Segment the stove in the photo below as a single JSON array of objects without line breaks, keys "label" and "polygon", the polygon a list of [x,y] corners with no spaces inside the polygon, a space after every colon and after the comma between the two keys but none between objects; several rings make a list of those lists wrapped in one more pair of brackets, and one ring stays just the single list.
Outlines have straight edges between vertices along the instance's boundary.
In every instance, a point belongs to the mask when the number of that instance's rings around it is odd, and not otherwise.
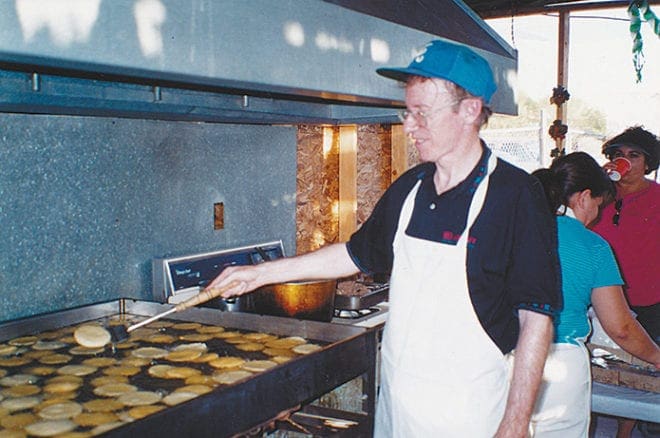
[{"label": "stove", "polygon": [[333,323],[346,324],[365,327],[376,327],[383,324],[387,320],[388,304],[389,284],[385,283],[360,280],[351,282],[349,281],[338,282],[338,292],[335,298],[335,309]]},{"label": "stove", "polygon": [[[169,258],[158,258],[153,260],[153,300],[163,303],[178,304],[196,295],[228,266],[237,265],[259,264],[269,260],[285,257],[282,241],[278,240],[222,250]],[[387,317],[389,284],[384,282],[376,282],[366,277],[355,280],[338,282],[338,291],[335,297],[335,306],[333,323],[371,328],[384,324]],[[226,299],[217,298],[201,305],[226,311],[251,313],[252,305],[250,293],[239,297]]]},{"label": "stove", "polygon": [[385,324],[388,315],[389,303],[384,301],[370,308],[357,310],[335,309],[335,316],[331,322],[338,324],[350,325],[358,327],[371,328],[379,328]]},{"label": "stove", "polygon": [[[169,258],[157,258],[153,260],[153,297],[155,301],[177,304],[199,293],[228,266],[258,264],[268,260],[273,260],[285,256],[282,240],[274,241],[216,251]],[[202,306],[218,308],[228,311],[237,310],[238,298],[224,300],[219,298],[210,301]]]}]

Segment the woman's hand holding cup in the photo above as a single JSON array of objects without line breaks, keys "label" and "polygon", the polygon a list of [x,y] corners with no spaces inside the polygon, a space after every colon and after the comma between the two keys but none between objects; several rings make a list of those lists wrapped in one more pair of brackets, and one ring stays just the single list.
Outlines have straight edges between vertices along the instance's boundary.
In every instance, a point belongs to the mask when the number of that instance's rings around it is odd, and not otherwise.
[{"label": "woman's hand holding cup", "polygon": [[611,180],[616,182],[620,180],[632,167],[632,163],[627,159],[623,157],[618,157],[613,160],[605,164],[604,168],[608,175]]}]

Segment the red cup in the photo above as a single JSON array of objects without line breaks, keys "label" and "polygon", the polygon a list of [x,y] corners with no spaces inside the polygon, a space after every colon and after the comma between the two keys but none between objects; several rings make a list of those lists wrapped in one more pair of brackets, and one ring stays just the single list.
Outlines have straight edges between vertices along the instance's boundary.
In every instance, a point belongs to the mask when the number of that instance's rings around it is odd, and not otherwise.
[{"label": "red cup", "polygon": [[616,167],[608,171],[609,178],[613,181],[618,181],[632,168],[632,163],[627,159],[623,157],[616,157],[612,162]]}]

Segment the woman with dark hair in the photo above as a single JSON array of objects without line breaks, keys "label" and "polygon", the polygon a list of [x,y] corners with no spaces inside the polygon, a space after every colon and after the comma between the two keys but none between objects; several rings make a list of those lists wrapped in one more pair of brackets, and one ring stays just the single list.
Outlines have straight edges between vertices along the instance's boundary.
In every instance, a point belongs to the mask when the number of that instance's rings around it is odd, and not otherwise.
[{"label": "woman with dark hair", "polygon": [[625,300],[621,286],[623,282],[611,249],[605,240],[586,228],[598,217],[601,206],[613,196],[614,189],[608,177],[593,158],[580,151],[556,159],[549,169],[540,169],[533,173],[543,184],[549,207],[556,216],[558,229],[558,249],[562,273],[564,307],[555,320],[555,337],[546,362],[543,381],[530,426],[535,437],[587,437],[590,414],[591,381],[589,356],[584,343],[591,330],[587,314],[588,308],[592,306],[607,334],[625,350],[641,359],[660,367],[660,350],[634,318]]},{"label": "woman with dark hair", "polygon": [[[660,272],[658,265],[660,258],[660,185],[645,176],[658,170],[660,155],[660,141],[655,135],[639,126],[629,128],[607,141],[602,148],[603,153],[610,161],[621,157],[625,158],[631,163],[630,170],[616,182],[616,200],[603,210],[602,219],[592,229],[607,240],[613,249],[625,281],[624,291],[629,304],[637,315],[637,319],[656,343],[660,343]],[[620,419],[618,438],[629,438],[635,423],[634,420]],[[643,429],[654,429],[656,433],[660,432],[660,424],[645,423]],[[612,169],[615,165],[611,162],[605,165],[605,169]]]}]

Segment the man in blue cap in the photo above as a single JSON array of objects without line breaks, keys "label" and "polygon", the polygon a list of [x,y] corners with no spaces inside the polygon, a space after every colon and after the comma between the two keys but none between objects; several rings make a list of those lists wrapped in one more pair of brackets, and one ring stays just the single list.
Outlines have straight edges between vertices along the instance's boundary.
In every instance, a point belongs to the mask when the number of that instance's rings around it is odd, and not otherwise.
[{"label": "man in blue cap", "polygon": [[535,178],[494,156],[478,135],[491,113],[487,105],[496,89],[489,63],[469,48],[452,42],[434,40],[405,68],[380,68],[377,73],[404,82],[406,110],[401,113],[405,132],[414,144],[423,163],[407,171],[389,187],[366,222],[347,242],[330,245],[308,254],[253,266],[228,268],[211,284],[211,288],[238,282],[225,296],[241,294],[267,284],[294,280],[344,277],[358,273],[390,273],[390,307],[382,344],[381,382],[376,419],[375,437],[526,437],[547,351],[552,335],[552,316],[561,305],[560,279],[555,223],[546,206],[543,190]]}]

